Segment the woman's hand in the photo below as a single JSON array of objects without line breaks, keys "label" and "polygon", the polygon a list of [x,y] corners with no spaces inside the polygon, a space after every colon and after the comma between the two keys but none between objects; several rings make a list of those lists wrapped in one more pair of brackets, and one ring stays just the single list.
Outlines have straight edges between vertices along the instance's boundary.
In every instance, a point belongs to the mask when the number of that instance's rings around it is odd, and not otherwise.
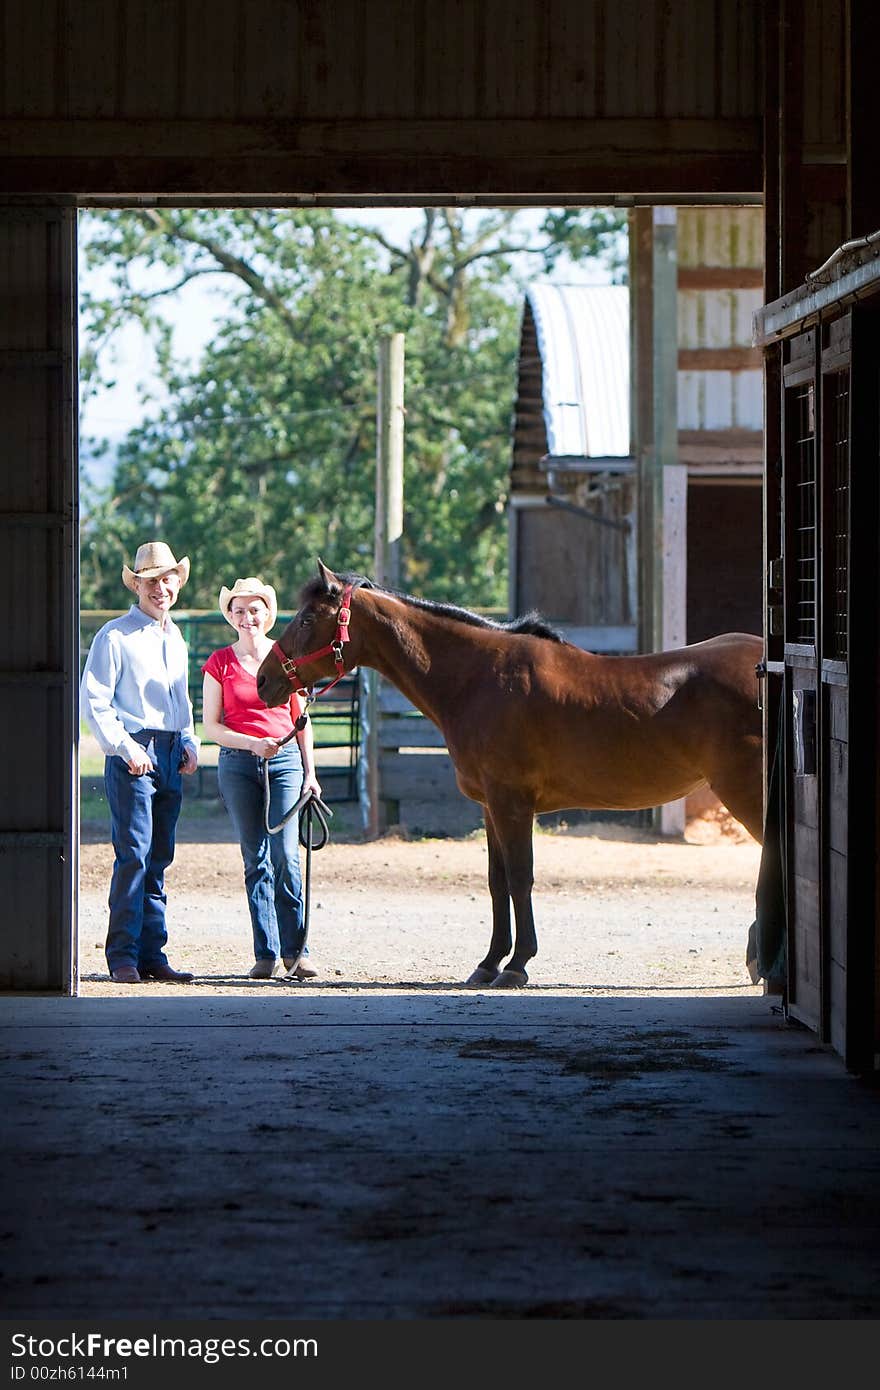
[{"label": "woman's hand", "polygon": [[262,738],[254,737],[251,741],[251,750],[256,756],[266,759],[270,759],[276,755],[281,746],[280,742],[272,738]]},{"label": "woman's hand", "polygon": [[300,795],[304,797],[307,793],[312,792],[319,798],[321,797],[321,786],[314,772],[312,771],[304,774],[304,778]]}]

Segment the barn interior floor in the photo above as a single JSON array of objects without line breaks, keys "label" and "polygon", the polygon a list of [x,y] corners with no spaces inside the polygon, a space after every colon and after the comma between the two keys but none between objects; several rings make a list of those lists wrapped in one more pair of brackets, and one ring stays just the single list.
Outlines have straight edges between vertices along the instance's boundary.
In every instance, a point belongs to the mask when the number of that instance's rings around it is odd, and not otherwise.
[{"label": "barn interior floor", "polygon": [[306,988],[282,997],[118,1000],[4,997],[0,1002],[4,1044],[3,1300],[6,1318],[416,1319],[501,1318],[632,1319],[866,1319],[880,1316],[880,1093],[847,1073],[838,1057],[773,1011],[771,998],[653,994],[590,998],[582,994],[352,991],[342,995]]}]

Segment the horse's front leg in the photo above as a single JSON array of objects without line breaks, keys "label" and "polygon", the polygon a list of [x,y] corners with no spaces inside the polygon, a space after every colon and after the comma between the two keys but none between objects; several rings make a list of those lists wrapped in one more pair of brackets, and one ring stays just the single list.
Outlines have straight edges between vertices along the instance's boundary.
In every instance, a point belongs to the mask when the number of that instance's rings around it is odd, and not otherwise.
[{"label": "horse's front leg", "polygon": [[489,948],[485,957],[466,981],[467,986],[483,986],[493,983],[499,975],[501,962],[510,950],[512,942],[511,931],[510,900],[504,858],[489,810],[485,809],[488,856],[488,884],[492,906],[492,933]]},{"label": "horse's front leg", "polygon": [[526,963],[538,953],[532,905],[533,869],[533,840],[534,806],[521,803],[511,805],[506,797],[503,809],[493,805],[490,811],[505,870],[507,890],[512,901],[515,923],[514,951],[507,964],[491,983],[492,988],[518,988],[527,984]]}]

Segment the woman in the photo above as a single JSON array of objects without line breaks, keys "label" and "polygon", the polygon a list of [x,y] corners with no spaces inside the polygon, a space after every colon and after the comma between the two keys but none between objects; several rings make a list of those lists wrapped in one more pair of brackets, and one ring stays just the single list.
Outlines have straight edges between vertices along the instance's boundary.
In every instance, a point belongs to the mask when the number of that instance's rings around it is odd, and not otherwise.
[{"label": "woman", "polygon": [[289,979],[305,980],[318,974],[307,960],[297,819],[293,816],[279,834],[267,834],[264,807],[264,767],[268,765],[270,794],[269,823],[276,826],[306,790],[320,795],[321,787],[315,775],[312,726],[310,722],[284,745],[305,705],[295,693],[288,704],[270,709],[257,695],[256,672],[273,645],[268,635],[278,616],[275,589],[254,577],[237,579],[232,589],[221,588],[218,603],[223,616],[237,632],[237,641],[212,653],[203,667],[203,737],[220,745],[217,786],[238,835],[244,866],[245,884],[253,931],[255,962],[249,977],[267,980],[280,972],[280,955]]}]

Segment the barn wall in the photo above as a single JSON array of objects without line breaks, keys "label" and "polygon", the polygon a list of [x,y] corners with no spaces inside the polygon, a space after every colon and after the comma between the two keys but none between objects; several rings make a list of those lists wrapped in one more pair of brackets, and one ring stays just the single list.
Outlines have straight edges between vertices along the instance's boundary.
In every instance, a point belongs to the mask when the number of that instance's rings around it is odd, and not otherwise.
[{"label": "barn wall", "polygon": [[0,114],[10,137],[0,158],[0,188],[23,193],[255,196],[306,195],[540,195],[591,193],[760,190],[761,183],[762,36],[760,0],[730,0],[715,6],[696,0],[552,0],[480,0],[479,5],[452,0],[230,0],[5,0],[5,43],[0,46]]},{"label": "barn wall", "polygon": [[6,732],[4,757],[0,763],[0,893],[2,897],[2,952],[0,956],[0,988],[71,990],[75,968],[69,930],[77,883],[77,775],[75,702],[78,615],[76,610],[78,543],[75,466],[76,347],[75,342],[75,213],[57,210],[0,208],[0,416],[3,422],[3,464],[0,470],[0,579],[6,599],[7,620],[0,683],[0,717]]}]

